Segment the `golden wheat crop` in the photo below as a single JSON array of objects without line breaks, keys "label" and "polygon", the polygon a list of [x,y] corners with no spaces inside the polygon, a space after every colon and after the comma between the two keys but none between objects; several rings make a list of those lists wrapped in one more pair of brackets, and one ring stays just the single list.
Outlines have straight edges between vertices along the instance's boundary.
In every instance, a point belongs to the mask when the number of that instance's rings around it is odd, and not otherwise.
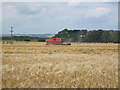
[{"label": "golden wheat crop", "polygon": [[2,87],[2,43],[0,41],[0,90]]},{"label": "golden wheat crop", "polygon": [[114,44],[110,43],[109,44],[103,43],[74,43],[73,42],[71,46],[57,45],[45,45],[45,43],[37,42],[32,42],[28,43],[24,42],[16,42],[13,44],[3,44],[3,48],[2,55],[3,53],[2,60],[3,65],[2,82],[2,87],[5,88],[100,88],[117,88],[118,86],[118,44]]}]

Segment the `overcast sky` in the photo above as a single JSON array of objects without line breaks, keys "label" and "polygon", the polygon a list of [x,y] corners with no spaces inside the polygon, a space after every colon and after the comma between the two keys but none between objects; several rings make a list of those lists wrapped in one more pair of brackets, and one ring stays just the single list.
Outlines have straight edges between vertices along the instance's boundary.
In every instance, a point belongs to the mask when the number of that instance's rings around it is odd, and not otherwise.
[{"label": "overcast sky", "polygon": [[39,34],[48,33],[57,33],[57,32],[67,28],[68,29],[86,29],[90,30],[95,29],[105,29],[107,30],[112,29],[117,30],[118,28],[118,3],[116,2],[55,2],[32,2],[4,2],[2,5],[2,11],[3,9],[2,16],[2,33],[4,34],[8,34],[10,30],[10,27],[13,26],[14,28],[14,33],[17,34],[37,33]]}]

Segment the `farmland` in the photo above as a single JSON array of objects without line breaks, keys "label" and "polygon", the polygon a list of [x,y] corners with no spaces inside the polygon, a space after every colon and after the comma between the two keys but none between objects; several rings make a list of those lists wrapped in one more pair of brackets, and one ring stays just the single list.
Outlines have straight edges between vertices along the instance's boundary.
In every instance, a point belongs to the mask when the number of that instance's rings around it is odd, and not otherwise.
[{"label": "farmland", "polygon": [[2,47],[2,69],[3,67],[2,74],[2,87],[5,88],[114,88],[118,87],[118,44],[108,43],[109,44],[103,43],[72,43],[72,45],[45,45],[45,43],[37,42],[16,42],[13,44],[6,44],[4,43]]}]

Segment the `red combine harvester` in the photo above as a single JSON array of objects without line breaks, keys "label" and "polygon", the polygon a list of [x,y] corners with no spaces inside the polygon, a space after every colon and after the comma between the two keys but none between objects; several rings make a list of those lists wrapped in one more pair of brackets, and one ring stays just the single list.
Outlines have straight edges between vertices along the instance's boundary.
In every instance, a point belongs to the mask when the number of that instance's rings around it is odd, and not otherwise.
[{"label": "red combine harvester", "polygon": [[69,43],[66,44],[62,42],[62,38],[53,38],[51,39],[46,39],[46,45],[72,45]]}]

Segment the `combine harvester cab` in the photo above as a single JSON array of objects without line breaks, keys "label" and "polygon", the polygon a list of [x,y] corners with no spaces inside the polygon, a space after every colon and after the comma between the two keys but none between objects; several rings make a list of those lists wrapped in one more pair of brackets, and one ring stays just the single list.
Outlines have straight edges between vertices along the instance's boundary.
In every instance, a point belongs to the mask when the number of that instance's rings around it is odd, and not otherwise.
[{"label": "combine harvester cab", "polygon": [[62,38],[54,38],[50,39],[46,39],[46,45],[71,45],[71,43],[64,43],[62,42]]},{"label": "combine harvester cab", "polygon": [[46,45],[62,45],[63,43],[61,38],[54,38],[50,39],[46,39]]}]

